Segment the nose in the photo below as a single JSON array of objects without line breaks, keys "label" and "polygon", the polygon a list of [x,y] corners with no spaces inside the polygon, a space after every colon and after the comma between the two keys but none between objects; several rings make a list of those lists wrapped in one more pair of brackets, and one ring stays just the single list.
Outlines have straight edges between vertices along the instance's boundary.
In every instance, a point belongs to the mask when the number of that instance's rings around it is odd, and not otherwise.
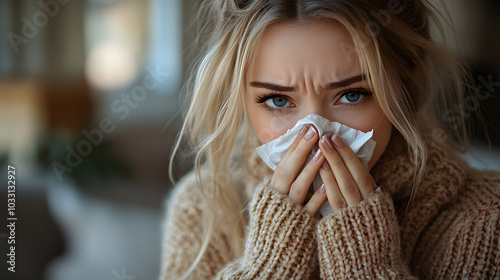
[{"label": "nose", "polygon": [[320,99],[316,99],[318,100],[312,100],[312,101],[305,104],[304,109],[301,113],[300,119],[304,119],[307,115],[314,114],[318,115],[331,121],[335,121],[333,117],[333,114],[331,106],[326,102]]}]

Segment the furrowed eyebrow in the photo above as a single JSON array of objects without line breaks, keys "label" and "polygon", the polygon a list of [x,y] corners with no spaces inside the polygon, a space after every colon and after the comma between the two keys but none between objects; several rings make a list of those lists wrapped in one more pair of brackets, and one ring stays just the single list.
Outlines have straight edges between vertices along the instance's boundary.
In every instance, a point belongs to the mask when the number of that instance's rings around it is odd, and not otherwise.
[{"label": "furrowed eyebrow", "polygon": [[325,89],[330,90],[348,86],[354,83],[365,80],[366,78],[367,77],[363,74],[355,76],[336,82],[333,82],[328,84],[325,88]]},{"label": "furrowed eyebrow", "polygon": [[[327,90],[331,90],[339,88],[348,86],[354,83],[365,80],[366,78],[367,77],[363,74],[355,76],[336,82],[333,82],[326,85],[325,89]],[[250,86],[261,88],[265,88],[270,90],[282,92],[292,92],[297,90],[294,87],[284,86],[269,83],[254,81],[250,82]]]},{"label": "furrowed eyebrow", "polygon": [[295,91],[297,90],[293,87],[283,86],[269,83],[254,81],[249,84],[254,87],[263,88],[264,88],[275,91],[284,92],[290,92]]}]

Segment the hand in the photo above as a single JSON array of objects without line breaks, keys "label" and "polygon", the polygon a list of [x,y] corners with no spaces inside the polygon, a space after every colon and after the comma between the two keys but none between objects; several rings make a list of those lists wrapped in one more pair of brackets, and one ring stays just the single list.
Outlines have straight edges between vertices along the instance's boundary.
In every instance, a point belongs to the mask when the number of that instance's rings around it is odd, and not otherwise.
[{"label": "hand", "polygon": [[[313,180],[319,170],[325,159],[320,148],[310,161],[309,161],[301,172],[300,171],[304,164],[312,148],[319,140],[318,134],[313,126],[309,127],[305,126],[294,141],[284,157],[277,166],[270,183],[277,191],[289,196],[293,201],[301,205],[303,204]],[[313,195],[310,199],[304,206],[305,210],[314,216],[322,205],[326,200],[326,192],[324,187],[320,187]]]},{"label": "hand", "polygon": [[320,169],[320,175],[325,186],[327,197],[330,205],[334,211],[345,207],[359,204],[363,200],[367,198],[376,188],[375,182],[370,174],[350,147],[337,135],[332,135],[332,137],[322,136],[319,145],[326,159]]}]

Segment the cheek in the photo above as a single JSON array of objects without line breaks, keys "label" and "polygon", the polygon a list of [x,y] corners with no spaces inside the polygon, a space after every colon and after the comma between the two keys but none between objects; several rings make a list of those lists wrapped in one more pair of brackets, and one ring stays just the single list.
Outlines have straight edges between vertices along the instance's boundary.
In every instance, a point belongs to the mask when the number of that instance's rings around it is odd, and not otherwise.
[{"label": "cheek", "polygon": [[377,143],[375,150],[381,149],[383,153],[385,149],[387,143],[388,143],[392,130],[392,125],[390,121],[384,115],[382,119],[374,129],[373,137],[372,137]]},{"label": "cheek", "polygon": [[292,121],[289,121],[283,118],[271,117],[263,113],[259,113],[253,116],[250,116],[254,129],[261,143],[264,144],[273,140],[286,133],[288,129],[292,128],[296,124]]},{"label": "cheek", "polygon": [[246,108],[248,116],[261,144],[267,143],[273,140],[286,133],[288,129],[291,129],[295,124],[297,120],[290,117],[285,117],[273,116],[268,113],[263,111],[257,103],[253,102],[247,98],[246,103]]},{"label": "cheek", "polygon": [[334,119],[338,122],[360,131],[367,132],[373,129],[376,129],[384,119],[384,115],[380,107],[376,106],[370,106],[359,110],[348,111],[344,111],[340,114],[337,114]]},{"label": "cheek", "polygon": [[382,121],[374,131],[374,134],[372,138],[377,144],[376,144],[371,160],[367,163],[370,170],[380,158],[385,151],[390,140],[392,132],[392,125],[390,121],[384,116]]},{"label": "cheek", "polygon": [[380,107],[378,106],[371,106],[362,110],[358,110],[351,112],[345,112],[340,116],[336,117],[336,121],[344,124],[352,128],[365,132],[371,131],[373,128],[373,135],[372,139],[377,143],[371,159],[368,164],[370,170],[375,164],[384,152],[390,139],[392,131],[392,125],[388,118],[384,114]]}]

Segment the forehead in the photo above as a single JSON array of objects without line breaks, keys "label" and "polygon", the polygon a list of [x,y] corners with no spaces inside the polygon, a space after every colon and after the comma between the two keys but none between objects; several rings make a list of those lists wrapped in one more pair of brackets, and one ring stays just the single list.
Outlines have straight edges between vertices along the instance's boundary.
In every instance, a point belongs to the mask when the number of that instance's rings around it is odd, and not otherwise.
[{"label": "forehead", "polygon": [[346,28],[340,24],[332,21],[317,21],[309,23],[282,23],[271,26],[266,31],[258,45],[253,62],[250,67],[248,73],[252,79],[270,78],[276,80],[286,82],[297,82],[302,78],[312,77],[316,79],[338,80],[362,73],[361,72],[357,56],[352,54],[354,43]]}]

